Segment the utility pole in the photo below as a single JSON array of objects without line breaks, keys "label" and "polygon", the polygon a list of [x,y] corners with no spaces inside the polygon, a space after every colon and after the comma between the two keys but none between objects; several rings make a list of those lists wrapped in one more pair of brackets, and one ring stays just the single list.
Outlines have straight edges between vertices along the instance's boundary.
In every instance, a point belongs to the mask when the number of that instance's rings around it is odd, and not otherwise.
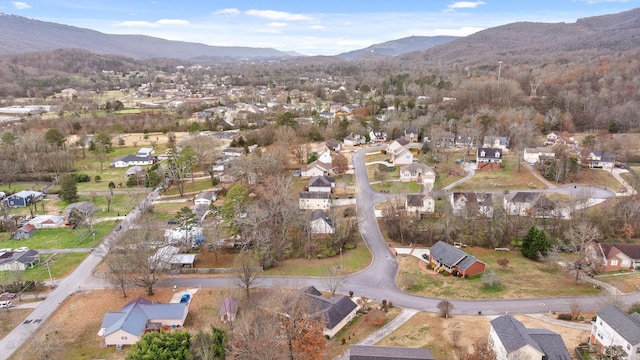
[{"label": "utility pole", "polygon": [[499,102],[500,96],[500,89],[499,91],[500,83],[501,73],[502,61],[500,61],[498,62],[499,66],[498,70],[497,85],[497,96]]},{"label": "utility pole", "polygon": [[48,273],[50,278],[51,288],[53,289],[55,287],[53,281],[51,272],[50,267],[49,260],[52,258],[50,257],[49,257],[46,262]]}]

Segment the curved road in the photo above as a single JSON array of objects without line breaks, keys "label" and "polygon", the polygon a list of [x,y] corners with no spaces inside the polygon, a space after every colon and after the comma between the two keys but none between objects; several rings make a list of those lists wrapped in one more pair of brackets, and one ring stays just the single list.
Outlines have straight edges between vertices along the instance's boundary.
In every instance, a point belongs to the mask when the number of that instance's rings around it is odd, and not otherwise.
[{"label": "curved road", "polygon": [[[355,274],[346,276],[338,291],[342,293],[353,291],[355,296],[366,296],[371,299],[378,300],[387,299],[402,307],[424,311],[437,312],[437,305],[440,299],[423,297],[404,293],[397,286],[395,280],[398,269],[397,261],[383,238],[375,217],[375,205],[387,199],[388,196],[375,191],[371,188],[365,166],[364,157],[369,148],[365,148],[354,153],[353,158],[356,188],[357,212],[360,231],[373,256],[372,263],[365,269]],[[50,316],[68,296],[77,291],[109,287],[108,283],[91,275],[101,260],[99,253],[107,248],[106,244],[113,240],[115,234],[110,234],[104,241],[73,273],[58,282],[58,287],[47,295],[46,299],[28,316],[25,322],[19,325],[0,341],[0,359],[8,359]],[[569,311],[574,302],[579,303],[582,310],[597,310],[604,306],[607,298],[601,296],[556,298],[500,300],[453,300],[453,314],[473,314],[494,315],[506,313],[541,313],[551,311]],[[184,278],[176,277],[163,279],[156,286],[165,287],[177,286],[184,287],[228,288],[235,287],[235,278],[209,277]],[[306,285],[313,285],[320,289],[328,290],[327,281],[321,278],[299,277],[265,277],[260,280],[259,287],[299,288]],[[611,197],[612,192],[605,189],[580,185],[549,189],[545,191],[559,191],[603,198]],[[629,305],[640,300],[639,293],[618,296],[617,301]],[[139,215],[138,208],[128,214],[122,224],[124,231],[132,224]],[[152,201],[159,194],[155,191],[148,195]]]}]

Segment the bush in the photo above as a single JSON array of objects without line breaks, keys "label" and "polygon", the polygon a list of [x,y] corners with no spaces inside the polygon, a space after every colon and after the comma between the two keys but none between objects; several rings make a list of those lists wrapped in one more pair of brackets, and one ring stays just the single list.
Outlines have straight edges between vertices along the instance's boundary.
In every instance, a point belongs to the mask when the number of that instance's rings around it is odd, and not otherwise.
[{"label": "bush", "polygon": [[94,180],[94,182],[100,182],[101,180],[101,176],[99,175],[95,175]]},{"label": "bush", "polygon": [[90,176],[85,174],[80,174],[72,173],[71,175],[75,181],[77,183],[86,182],[90,182],[91,180]]},{"label": "bush", "polygon": [[557,315],[557,319],[561,320],[570,321],[573,319],[572,315],[568,313],[561,313]]}]

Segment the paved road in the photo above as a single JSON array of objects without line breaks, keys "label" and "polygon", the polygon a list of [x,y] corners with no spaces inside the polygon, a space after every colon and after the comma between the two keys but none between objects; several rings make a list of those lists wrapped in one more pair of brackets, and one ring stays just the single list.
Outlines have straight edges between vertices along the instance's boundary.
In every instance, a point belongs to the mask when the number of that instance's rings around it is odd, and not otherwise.
[{"label": "paved road", "polygon": [[[92,252],[70,275],[63,279],[58,281],[57,286],[54,290],[47,294],[47,296],[31,313],[23,323],[15,328],[0,341],[0,360],[8,359],[28,338],[32,336],[42,323],[44,323],[57,309],[60,305],[67,297],[75,292],[82,291],[84,284],[95,284],[96,282],[91,275],[101,260],[100,253],[104,253],[108,246],[115,238],[115,232],[105,237],[103,243]],[[140,213],[138,207],[127,215],[121,224],[124,231],[134,223]],[[152,199],[158,196],[157,190],[148,195]],[[104,288],[105,282],[98,282]]]}]

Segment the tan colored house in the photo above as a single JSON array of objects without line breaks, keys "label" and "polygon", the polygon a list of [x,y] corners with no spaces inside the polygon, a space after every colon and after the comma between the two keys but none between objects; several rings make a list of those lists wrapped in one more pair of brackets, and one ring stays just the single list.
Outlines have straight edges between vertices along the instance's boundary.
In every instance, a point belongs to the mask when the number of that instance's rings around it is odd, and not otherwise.
[{"label": "tan colored house", "polygon": [[411,163],[400,168],[400,180],[403,182],[415,182],[423,184],[424,188],[424,191],[429,191],[433,189],[435,182],[436,178],[436,174],[434,170],[426,164],[418,163]]}]

